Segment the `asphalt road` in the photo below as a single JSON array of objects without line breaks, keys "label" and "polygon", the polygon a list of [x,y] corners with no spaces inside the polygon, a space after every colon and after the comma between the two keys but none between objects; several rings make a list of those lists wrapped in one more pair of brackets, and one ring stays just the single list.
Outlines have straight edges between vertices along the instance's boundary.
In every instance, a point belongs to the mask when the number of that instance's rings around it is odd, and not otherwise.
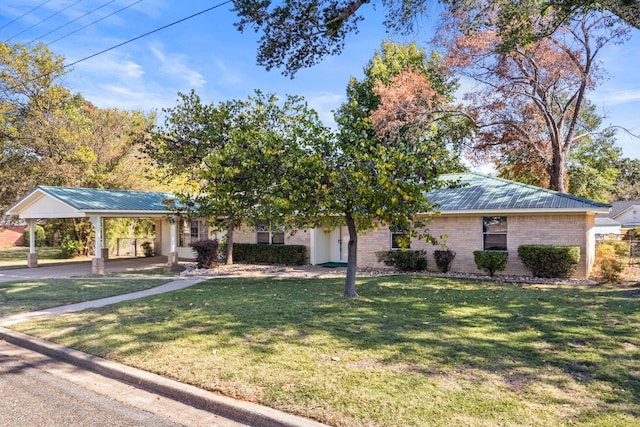
[{"label": "asphalt road", "polygon": [[204,426],[237,427],[246,425],[228,420],[206,411],[195,408],[77,368],[71,365],[50,359],[39,354],[0,341],[0,427],[86,426],[99,427],[152,426],[157,427],[184,426]]}]

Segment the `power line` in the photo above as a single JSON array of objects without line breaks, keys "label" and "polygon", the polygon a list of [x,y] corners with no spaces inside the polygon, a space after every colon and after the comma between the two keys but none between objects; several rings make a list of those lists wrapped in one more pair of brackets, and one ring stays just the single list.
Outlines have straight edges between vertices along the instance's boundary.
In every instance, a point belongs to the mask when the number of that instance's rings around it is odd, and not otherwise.
[{"label": "power line", "polygon": [[22,15],[14,19],[1,27],[0,26],[0,30],[1,30],[20,19],[27,15],[31,13],[50,2],[52,0],[46,0],[46,1],[26,12]]},{"label": "power line", "polygon": [[79,20],[116,1],[117,0],[112,0],[108,2],[70,21],[46,33],[35,38],[27,43],[25,44],[28,45],[38,40],[40,40],[49,35],[75,22]]},{"label": "power line", "polygon": [[10,38],[15,38],[22,34],[39,25],[45,22],[51,18],[55,16],[72,7],[78,3],[82,1],[83,0],[76,0],[75,2],[60,10],[47,17],[35,24],[23,30],[17,34]]},{"label": "power line", "polygon": [[[49,72],[45,73],[23,82],[21,84],[26,84],[41,78],[51,75],[53,72],[63,70],[77,64],[112,50],[160,31],[175,25],[223,6],[228,3],[232,3],[232,0],[227,0],[218,4],[191,15],[143,34],[96,53],[57,68]],[[13,90],[20,85],[19,83],[8,90]]]},{"label": "power line", "polygon": [[232,0],[228,0],[223,2],[189,16],[173,22],[131,39],[86,57],[66,65],[62,67],[62,69],[70,67],[84,61],[100,55],[107,52],[132,42],[170,27],[215,9],[232,2]]}]

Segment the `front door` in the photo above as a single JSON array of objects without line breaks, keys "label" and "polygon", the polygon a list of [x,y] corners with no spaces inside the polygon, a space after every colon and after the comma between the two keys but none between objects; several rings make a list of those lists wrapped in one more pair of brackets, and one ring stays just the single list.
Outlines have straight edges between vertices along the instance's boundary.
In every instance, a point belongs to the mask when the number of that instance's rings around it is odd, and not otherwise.
[{"label": "front door", "polygon": [[339,226],[339,249],[338,254],[339,252],[339,258],[338,262],[348,262],[348,252],[349,234],[347,226]]}]

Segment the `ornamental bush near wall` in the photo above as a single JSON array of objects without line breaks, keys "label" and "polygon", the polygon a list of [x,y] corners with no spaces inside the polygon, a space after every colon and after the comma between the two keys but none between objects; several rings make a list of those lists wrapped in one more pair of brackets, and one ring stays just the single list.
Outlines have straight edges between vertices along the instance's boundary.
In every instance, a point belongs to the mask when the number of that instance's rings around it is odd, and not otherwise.
[{"label": "ornamental bush near wall", "polygon": [[440,250],[434,250],[434,257],[436,264],[438,268],[442,273],[446,273],[449,271],[451,264],[454,259],[456,255],[456,251],[445,249]]},{"label": "ornamental bush near wall", "polygon": [[196,258],[197,268],[202,269],[206,269],[214,267],[218,261],[218,247],[219,243],[218,240],[213,239],[203,239],[191,243],[190,246],[196,253]]},{"label": "ornamental bush near wall", "polygon": [[255,244],[248,244],[234,243],[233,248],[233,262],[256,263],[276,264],[291,265],[307,265],[306,247],[302,245],[277,245]]},{"label": "ornamental bush near wall", "polygon": [[376,252],[376,255],[379,262],[383,262],[386,266],[391,266],[401,271],[422,271],[427,269],[427,260],[425,251],[421,250],[393,250],[389,251]]},{"label": "ornamental bush near wall", "polygon": [[580,257],[580,246],[538,245],[521,245],[518,249],[518,256],[526,267],[530,269],[535,277],[546,278],[569,278],[576,270]]},{"label": "ornamental bush near wall", "polygon": [[483,270],[491,276],[494,276],[495,272],[499,271],[503,271],[506,267],[508,259],[508,252],[487,250],[487,251],[478,250],[473,252],[474,256],[474,261],[479,270]]}]

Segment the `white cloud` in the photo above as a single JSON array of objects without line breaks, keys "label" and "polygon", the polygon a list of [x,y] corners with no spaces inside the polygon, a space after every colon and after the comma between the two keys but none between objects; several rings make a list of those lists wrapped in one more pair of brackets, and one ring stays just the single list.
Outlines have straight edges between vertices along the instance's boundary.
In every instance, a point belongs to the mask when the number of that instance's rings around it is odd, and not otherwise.
[{"label": "white cloud", "polygon": [[180,54],[171,54],[164,53],[159,45],[155,45],[150,48],[155,57],[161,62],[161,66],[160,71],[169,76],[184,81],[192,88],[198,88],[204,86],[206,80],[204,76],[190,67],[187,63],[188,61],[188,57]]},{"label": "white cloud", "polygon": [[126,59],[121,59],[117,54],[106,54],[80,63],[75,66],[78,70],[86,73],[99,74],[103,75],[107,74],[119,79],[126,78],[131,78],[136,79],[142,77],[145,73],[143,67],[139,64],[133,61]]},{"label": "white cloud", "polygon": [[333,112],[339,107],[341,103],[345,101],[345,95],[329,92],[315,92],[305,96],[309,106],[315,110],[324,124],[331,127],[335,127],[334,114]]}]

